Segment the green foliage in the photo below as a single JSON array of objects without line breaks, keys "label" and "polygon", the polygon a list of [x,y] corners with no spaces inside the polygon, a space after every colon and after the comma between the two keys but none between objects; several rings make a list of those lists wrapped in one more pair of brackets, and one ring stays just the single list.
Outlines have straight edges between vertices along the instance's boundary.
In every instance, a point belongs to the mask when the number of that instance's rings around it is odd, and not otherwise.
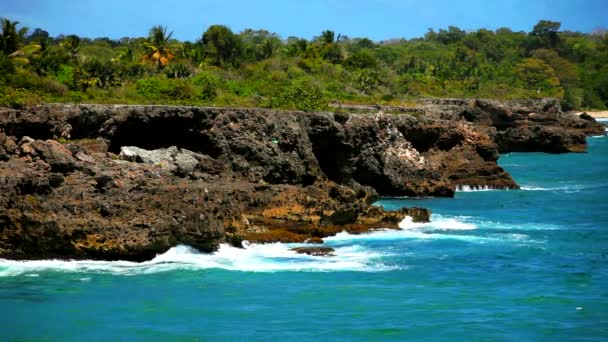
[{"label": "green foliage", "polygon": [[281,92],[275,97],[271,98],[269,105],[272,108],[293,108],[304,111],[317,111],[327,109],[327,103],[323,100],[323,96],[320,88],[307,82],[294,82],[292,85]]},{"label": "green foliage", "polygon": [[579,88],[565,88],[564,96],[561,102],[562,108],[566,110],[571,110],[581,108],[584,100],[584,93],[583,89]]},{"label": "green foliage", "polygon": [[539,92],[544,91],[552,95],[554,95],[560,84],[553,68],[538,58],[527,58],[515,66],[515,72],[519,79],[527,89],[532,90],[537,89],[538,94]]},{"label": "green foliage", "polygon": [[544,20],[541,20],[535,25],[533,29],[530,33],[530,36],[534,37],[537,39],[532,41],[532,45],[547,47],[552,47],[556,46],[559,40],[558,32],[560,27],[562,23]]},{"label": "green foliage", "polygon": [[16,89],[0,86],[0,106],[4,107],[21,108],[27,106],[35,105],[43,102],[39,95],[25,89],[20,88]]},{"label": "green foliage", "polygon": [[170,62],[175,56],[175,50],[178,48],[171,43],[172,32],[167,33],[167,27],[160,25],[158,25],[151,28],[148,39],[144,43],[146,51],[144,55],[144,60],[151,62],[160,70]]},{"label": "green foliage", "polygon": [[165,75],[170,78],[186,78],[190,76],[191,74],[191,70],[184,64],[179,63],[181,64],[172,64],[167,67],[164,71]]},{"label": "green foliage", "polygon": [[202,35],[202,41],[206,54],[211,57],[212,63],[217,66],[223,66],[230,65],[237,66],[239,63],[239,59],[242,55],[243,51],[243,44],[241,38],[233,33],[228,27],[221,25],[213,25]]},{"label": "green foliage", "polygon": [[24,39],[27,33],[28,29],[27,27],[23,27],[19,29],[16,27],[20,23],[17,21],[12,21],[6,18],[2,18],[0,22],[2,29],[0,36],[0,52],[1,52],[7,55],[12,53],[17,50]]},{"label": "green foliage", "polygon": [[158,101],[176,102],[179,103],[183,101],[194,101],[198,98],[209,98],[208,90],[199,90],[193,85],[184,80],[176,79],[171,79],[160,77],[139,79],[135,84],[136,93],[147,100]]},{"label": "green foliage", "polygon": [[27,29],[10,20],[2,20],[0,39],[0,79],[4,103],[15,105],[26,103],[25,94],[49,101],[116,103],[161,103],[236,106],[265,106],[319,110],[332,100],[354,103],[384,103],[397,105],[417,97],[481,97],[507,99],[537,97],[559,97],[565,109],[586,108],[605,108],[608,103],[608,36],[603,30],[590,34],[560,30],[560,22],[541,21],[527,33],[508,29],[465,31],[457,27],[429,31],[423,38],[403,39],[375,42],[365,38],[349,38],[328,30],[311,40],[289,36],[286,40],[269,31],[248,29],[236,34],[223,25],[211,25],[197,42],[180,42],[161,24],[152,28],[146,38],[92,39],[75,36],[52,38],[43,29],[36,29],[33,35],[26,37]]},{"label": "green foliage", "polygon": [[86,61],[82,66],[83,73],[79,84],[85,89],[89,87],[108,88],[108,87],[120,85],[119,67],[114,61],[105,61],[94,58]]},{"label": "green foliage", "polygon": [[211,100],[217,97],[217,89],[220,82],[218,78],[211,74],[206,72],[202,72],[192,78],[191,83],[198,89],[200,98],[207,100]]},{"label": "green foliage", "polygon": [[3,54],[0,54],[0,78],[13,73],[15,72],[15,67],[13,63],[10,58],[9,58]]},{"label": "green foliage", "polygon": [[348,67],[355,68],[375,68],[378,63],[377,59],[370,49],[362,49],[349,57],[344,61],[344,65]]},{"label": "green foliage", "polygon": [[60,67],[55,76],[55,79],[61,83],[67,86],[71,86],[75,85],[74,68],[70,66],[64,65]]}]

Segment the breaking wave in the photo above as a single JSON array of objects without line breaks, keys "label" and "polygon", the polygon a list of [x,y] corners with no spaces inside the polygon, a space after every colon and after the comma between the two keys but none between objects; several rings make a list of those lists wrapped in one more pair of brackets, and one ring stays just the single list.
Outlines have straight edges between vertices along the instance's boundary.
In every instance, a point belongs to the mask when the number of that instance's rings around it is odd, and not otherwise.
[{"label": "breaking wave", "polygon": [[507,189],[495,188],[491,186],[479,186],[463,185],[459,185],[456,187],[456,191],[461,192],[471,192],[488,191],[505,190]]},{"label": "breaking wave", "polygon": [[[130,275],[151,274],[179,270],[197,270],[220,269],[233,271],[256,272],[306,271],[315,272],[351,271],[374,272],[395,270],[397,266],[383,264],[385,258],[391,256],[385,250],[366,245],[366,241],[417,240],[421,241],[444,240],[453,240],[479,244],[526,240],[527,236],[519,233],[509,234],[505,233],[487,234],[491,230],[500,230],[559,229],[559,227],[549,225],[537,227],[533,224],[519,225],[487,221],[472,217],[462,216],[451,217],[434,214],[431,222],[423,223],[413,222],[411,217],[407,217],[400,222],[399,229],[382,229],[363,234],[352,234],[345,232],[324,239],[325,244],[335,249],[332,256],[313,256],[295,253],[291,248],[304,245],[279,243],[265,244],[254,244],[244,243],[242,248],[236,248],[223,243],[215,253],[201,253],[195,249],[184,245],[177,246],[147,262],[76,260],[45,260],[19,261],[0,259],[0,277],[23,275],[36,278],[40,272],[61,272]],[[486,233],[475,234],[467,233],[481,228]],[[83,277],[83,281],[88,281],[91,277]]]},{"label": "breaking wave", "polygon": [[274,243],[275,244],[246,244],[244,248],[236,248],[223,243],[217,252],[209,254],[201,253],[195,249],[184,245],[176,246],[146,262],[77,260],[47,260],[19,261],[0,259],[0,276],[33,275],[43,271],[102,273],[121,275],[149,274],[177,270],[222,269],[236,271],[261,272],[296,271],[381,271],[393,269],[378,262],[381,254],[366,249],[360,246],[350,246],[335,248],[334,256],[328,257],[299,254],[289,249],[298,245]]}]

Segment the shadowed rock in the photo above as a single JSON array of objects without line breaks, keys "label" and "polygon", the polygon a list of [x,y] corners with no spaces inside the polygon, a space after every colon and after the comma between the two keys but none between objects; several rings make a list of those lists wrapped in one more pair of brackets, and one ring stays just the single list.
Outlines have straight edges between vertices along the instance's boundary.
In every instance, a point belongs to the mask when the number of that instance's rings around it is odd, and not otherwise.
[{"label": "shadowed rock", "polygon": [[330,247],[295,247],[297,248],[292,248],[291,250],[299,254],[305,254],[313,256],[333,256],[333,252],[335,252],[335,249]]},{"label": "shadowed rock", "polygon": [[205,252],[214,251],[223,241],[240,247],[243,240],[255,242],[322,242],[322,238],[344,231],[356,234],[380,228],[396,228],[406,215],[418,222],[428,222],[431,212],[421,208],[405,208],[390,212],[371,205],[381,196],[452,196],[457,185],[517,188],[510,176],[496,164],[499,151],[516,149],[531,150],[550,147],[556,152],[572,151],[584,146],[584,135],[595,132],[595,121],[575,119],[563,113],[551,101],[513,104],[470,100],[428,102],[416,111],[405,111],[400,115],[380,114],[279,112],[271,110],[157,106],[51,105],[19,110],[0,108],[0,258],[75,258],[148,260],[178,244],[186,244]]}]

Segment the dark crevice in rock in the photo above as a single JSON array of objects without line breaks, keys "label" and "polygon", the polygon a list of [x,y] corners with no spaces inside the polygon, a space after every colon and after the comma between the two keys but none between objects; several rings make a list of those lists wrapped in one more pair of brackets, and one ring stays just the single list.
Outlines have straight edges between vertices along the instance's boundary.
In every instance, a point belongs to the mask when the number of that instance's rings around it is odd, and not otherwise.
[{"label": "dark crevice in rock", "polygon": [[50,123],[38,122],[29,122],[22,124],[8,124],[3,127],[5,134],[16,137],[18,140],[25,136],[28,136],[35,139],[42,139],[40,140],[52,139],[54,136],[54,125]]},{"label": "dark crevice in rock", "polygon": [[120,148],[124,146],[136,146],[144,149],[151,150],[175,146],[211,156],[212,158],[216,158],[222,153],[222,149],[215,144],[211,136],[201,129],[200,122],[191,117],[181,117],[177,116],[165,117],[157,117],[133,116],[128,118],[123,122],[118,123],[111,134],[109,150],[115,153],[120,152]]},{"label": "dark crevice in rock", "polygon": [[308,135],[310,141],[312,145],[312,151],[322,171],[329,179],[338,183],[345,183],[352,179],[351,173],[349,169],[350,165],[350,151],[353,148],[345,143],[344,134],[332,121],[325,117],[313,117],[310,123]]}]

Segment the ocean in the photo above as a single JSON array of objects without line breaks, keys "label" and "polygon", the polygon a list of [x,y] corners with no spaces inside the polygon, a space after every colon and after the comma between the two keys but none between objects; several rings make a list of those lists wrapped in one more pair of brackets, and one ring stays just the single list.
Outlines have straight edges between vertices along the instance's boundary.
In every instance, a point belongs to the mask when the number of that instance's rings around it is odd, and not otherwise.
[{"label": "ocean", "polygon": [[453,199],[385,199],[377,203],[389,209],[415,205],[432,209],[432,223],[420,224],[404,219],[399,230],[385,230],[363,235],[339,234],[324,241],[336,250],[333,258],[301,255],[288,251],[292,244],[248,245],[244,250],[222,245],[219,251],[208,256],[181,245],[145,263],[53,260],[20,262],[0,259],[0,341],[177,341],[240,340],[278,341],[335,340],[362,341],[390,340],[489,341],[539,340],[590,341],[608,340],[608,137],[589,137],[588,154],[511,153],[501,156],[499,162],[523,188],[519,190],[502,190],[461,188]]}]

